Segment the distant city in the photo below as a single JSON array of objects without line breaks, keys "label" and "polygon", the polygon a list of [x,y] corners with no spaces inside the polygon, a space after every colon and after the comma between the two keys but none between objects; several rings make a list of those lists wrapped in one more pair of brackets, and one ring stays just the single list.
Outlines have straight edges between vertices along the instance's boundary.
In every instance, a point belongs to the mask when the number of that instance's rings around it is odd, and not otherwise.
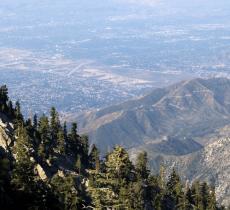
[{"label": "distant city", "polygon": [[[230,24],[227,6],[219,5],[215,6],[210,3],[206,13],[200,13],[199,9],[186,11],[179,8],[169,7],[169,11],[162,11],[160,6],[131,4],[113,1],[98,1],[97,6],[81,1],[77,4],[72,0],[64,2],[59,0],[54,4],[35,0],[30,2],[23,0],[11,4],[0,2],[0,70],[1,74],[0,83],[8,85],[10,96],[16,100],[20,100],[27,115],[31,112],[36,112],[40,114],[44,109],[48,111],[51,106],[56,106],[63,115],[67,115],[104,107],[146,94],[155,87],[162,87],[184,79],[196,77],[230,77]],[[37,5],[35,10],[33,4]],[[179,17],[183,13],[183,18]]]}]

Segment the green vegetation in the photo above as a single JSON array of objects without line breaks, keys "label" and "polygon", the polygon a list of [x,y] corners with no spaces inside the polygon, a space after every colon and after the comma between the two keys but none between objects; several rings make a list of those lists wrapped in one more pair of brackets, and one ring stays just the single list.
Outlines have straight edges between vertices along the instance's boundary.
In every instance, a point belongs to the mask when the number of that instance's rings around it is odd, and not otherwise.
[{"label": "green vegetation", "polygon": [[38,210],[53,209],[87,209],[142,210],[218,210],[223,208],[217,206],[215,194],[215,189],[206,183],[195,182],[191,186],[183,183],[174,169],[169,177],[164,176],[162,171],[159,175],[151,175],[148,165],[147,153],[143,152],[138,155],[135,166],[130,160],[126,150],[120,146],[116,146],[112,152],[108,153],[104,159],[100,159],[99,151],[94,144],[90,150],[87,136],[80,136],[77,131],[77,124],[73,123],[71,128],[68,130],[66,124],[62,125],[59,119],[58,112],[52,107],[49,118],[44,115],[39,118],[35,115],[33,119],[33,124],[31,119],[25,120],[21,113],[19,101],[14,108],[7,95],[7,88],[4,86],[0,88],[0,114],[10,121],[14,122],[14,143],[7,151],[0,147],[0,208],[4,210],[11,209],[34,209]]}]

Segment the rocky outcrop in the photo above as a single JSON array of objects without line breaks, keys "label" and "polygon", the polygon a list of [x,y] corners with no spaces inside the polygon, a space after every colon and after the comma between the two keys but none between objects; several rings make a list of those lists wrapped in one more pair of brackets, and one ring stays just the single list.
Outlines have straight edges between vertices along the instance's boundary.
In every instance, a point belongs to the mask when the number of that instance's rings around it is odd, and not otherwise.
[{"label": "rocky outcrop", "polygon": [[[211,144],[207,146],[200,152],[201,160],[201,165],[196,169],[202,172],[196,177],[191,177],[194,179],[204,178],[208,180],[213,181],[216,187],[216,191],[218,200],[222,202],[225,205],[230,205],[230,150],[230,138],[224,138],[226,139],[222,139],[218,140]],[[214,178],[216,179],[212,180],[210,180]]]},{"label": "rocky outcrop", "polygon": [[7,122],[3,122],[3,121],[0,117],[0,145],[4,150],[8,151],[13,144],[13,139],[11,133],[12,135],[13,125],[11,123]]},{"label": "rocky outcrop", "polygon": [[39,177],[40,177],[41,180],[46,181],[48,178],[48,176],[43,168],[40,164],[37,164],[36,167],[37,172]]}]

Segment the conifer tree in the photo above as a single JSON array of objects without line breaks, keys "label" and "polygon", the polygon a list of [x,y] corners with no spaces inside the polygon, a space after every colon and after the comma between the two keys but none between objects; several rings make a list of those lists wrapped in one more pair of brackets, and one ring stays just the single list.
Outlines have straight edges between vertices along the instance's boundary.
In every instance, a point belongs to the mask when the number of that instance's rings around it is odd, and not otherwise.
[{"label": "conifer tree", "polygon": [[38,119],[36,113],[33,118],[33,125],[34,129],[37,129],[38,125]]},{"label": "conifer tree", "polygon": [[161,210],[162,208],[162,202],[163,198],[164,188],[162,188],[162,178],[158,175],[159,176],[150,175],[148,181],[148,189],[147,194],[151,201],[151,207],[157,210]]},{"label": "conifer tree", "polygon": [[7,103],[8,101],[8,90],[6,86],[6,85],[2,86],[0,88],[0,111],[4,112],[8,111]]},{"label": "conifer tree", "polygon": [[71,131],[70,135],[72,139],[73,140],[77,139],[78,135],[77,134],[77,123],[72,123]]},{"label": "conifer tree", "polygon": [[133,166],[130,160],[129,161],[129,156],[126,150],[120,146],[116,146],[112,152],[107,156],[107,159],[105,163],[108,177],[115,179],[123,179],[127,180],[131,178],[130,176],[133,168]]},{"label": "conifer tree", "polygon": [[57,149],[60,154],[63,155],[65,154],[65,138],[64,131],[61,129],[59,129],[57,136]]},{"label": "conifer tree", "polygon": [[65,121],[63,126],[63,130],[65,141],[66,142],[68,137],[68,133],[66,121]]},{"label": "conifer tree", "polygon": [[216,210],[217,208],[216,195],[215,191],[215,187],[211,187],[213,186],[209,187],[209,192],[208,201],[207,208],[205,209],[210,210]]},{"label": "conifer tree", "polygon": [[15,105],[15,115],[14,113],[15,117],[15,128],[17,128],[23,125],[24,123],[23,116],[21,112],[21,108],[20,103],[18,100]]},{"label": "conifer tree", "polygon": [[140,179],[147,179],[150,173],[150,169],[149,171],[147,164],[148,161],[147,154],[146,152],[143,152],[139,154],[137,158],[136,164],[135,166],[137,174]]},{"label": "conifer tree", "polygon": [[38,151],[38,155],[43,159],[47,159],[49,156],[51,152],[51,138],[50,131],[49,122],[48,118],[44,115],[40,118],[38,126],[38,130],[40,135],[40,143]]},{"label": "conifer tree", "polygon": [[27,135],[27,130],[22,126],[21,125],[18,129],[18,135],[15,147],[14,146],[14,151],[16,158],[15,168],[13,171],[13,175],[12,182],[14,186],[16,186],[17,189],[31,193],[33,189],[36,178],[36,174],[34,173],[34,169],[35,165],[34,161],[32,158],[33,147],[32,146],[31,141],[28,134]]},{"label": "conifer tree", "polygon": [[200,208],[206,210],[207,206],[208,208],[208,203],[210,202],[209,197],[210,190],[206,182],[202,183],[201,182],[200,189],[200,193],[201,199]]},{"label": "conifer tree", "polygon": [[202,207],[202,198],[200,194],[200,183],[199,181],[195,181],[192,185],[191,189],[192,197],[193,200],[192,201],[193,205],[198,209],[201,209]]},{"label": "conifer tree", "polygon": [[70,134],[68,136],[68,151],[70,154],[72,154],[70,153],[75,154],[75,158],[77,158],[78,153],[79,155],[80,143],[79,136],[77,132],[77,123],[73,123],[71,129]]},{"label": "conifer tree", "polygon": [[10,162],[7,156],[4,151],[4,149],[0,147],[0,200],[1,208],[3,209],[7,209],[7,207],[9,204],[9,199],[10,201],[8,189],[10,186],[9,180],[10,176],[9,177],[10,171]]},{"label": "conifer tree", "polygon": [[148,196],[149,186],[148,179],[150,174],[150,170],[149,170],[147,165],[148,161],[147,154],[146,152],[141,152],[137,157],[136,163],[135,165],[135,169],[137,176],[137,180],[135,184],[134,182],[134,193],[136,194],[135,198],[136,197],[133,202],[136,203],[136,208],[143,209],[148,206],[151,205],[151,200],[152,198]]},{"label": "conifer tree", "polygon": [[9,100],[7,105],[8,107],[8,114],[11,119],[15,118],[14,117],[14,110],[13,105],[11,100]]},{"label": "conifer tree", "polygon": [[76,187],[76,182],[73,176],[72,175],[68,175],[64,177],[61,177],[56,174],[52,179],[51,181],[51,185],[54,193],[58,199],[60,203],[59,204],[55,209],[66,210],[72,210],[81,209],[82,205],[82,199],[80,195],[79,197],[79,193]]},{"label": "conifer tree", "polygon": [[184,198],[185,205],[184,206],[186,210],[193,210],[194,205],[195,205],[193,201],[193,197],[192,192],[190,188],[186,188],[188,189],[185,189],[185,194],[184,192],[185,196],[185,200]]},{"label": "conifer tree", "polygon": [[99,154],[100,154],[98,149],[97,148],[95,144],[93,144],[92,147],[89,157],[90,165],[91,168],[94,169],[99,172],[100,168],[100,159]]},{"label": "conifer tree", "polygon": [[57,134],[59,130],[60,126],[59,116],[57,111],[56,111],[55,107],[52,107],[50,113],[50,127],[52,140],[55,141],[56,137],[57,139]]},{"label": "conifer tree", "polygon": [[176,172],[174,168],[170,176],[169,177],[166,188],[166,192],[164,200],[166,209],[179,209],[177,208],[181,205],[180,203],[180,199],[183,195],[182,186],[180,180],[180,178]]}]

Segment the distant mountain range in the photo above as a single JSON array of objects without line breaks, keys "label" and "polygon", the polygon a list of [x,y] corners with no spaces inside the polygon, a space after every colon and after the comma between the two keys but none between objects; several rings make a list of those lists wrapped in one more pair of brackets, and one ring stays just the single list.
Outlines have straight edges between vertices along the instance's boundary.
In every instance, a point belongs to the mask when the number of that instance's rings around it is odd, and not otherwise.
[{"label": "distant mountain range", "polygon": [[225,204],[230,203],[229,168],[229,151],[230,141],[228,137],[230,136],[230,80],[223,78],[215,78],[211,79],[195,79],[181,82],[166,88],[155,89],[147,95],[138,99],[116,105],[94,112],[89,112],[79,117],[79,128],[82,133],[86,133],[90,136],[91,142],[99,146],[103,155],[108,150],[110,150],[117,144],[121,145],[128,149],[134,161],[137,153],[143,150],[147,151],[149,156],[151,169],[157,172],[162,164],[166,166],[170,169],[173,167],[177,168],[181,175],[185,179],[192,181],[197,179],[202,180],[206,180],[216,185],[219,200]]}]

